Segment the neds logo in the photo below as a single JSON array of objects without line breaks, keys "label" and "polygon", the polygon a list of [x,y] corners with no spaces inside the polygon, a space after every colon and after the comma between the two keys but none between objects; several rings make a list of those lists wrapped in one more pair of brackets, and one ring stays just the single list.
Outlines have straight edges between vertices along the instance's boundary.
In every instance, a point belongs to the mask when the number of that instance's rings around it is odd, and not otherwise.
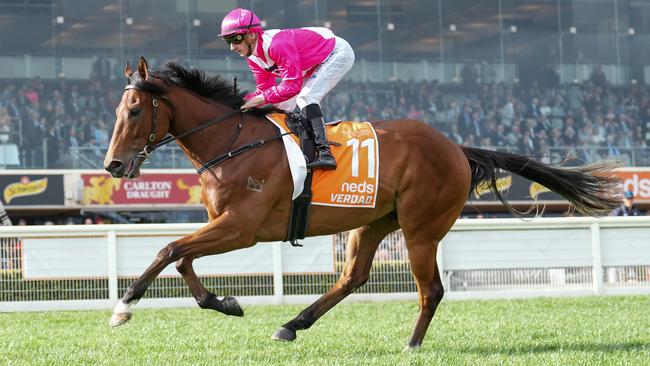
[{"label": "neds logo", "polygon": [[639,198],[650,198],[650,179],[646,178],[642,178],[637,174],[633,174],[631,178],[625,179],[623,182],[623,190],[626,191],[628,190],[634,192],[635,196]]}]

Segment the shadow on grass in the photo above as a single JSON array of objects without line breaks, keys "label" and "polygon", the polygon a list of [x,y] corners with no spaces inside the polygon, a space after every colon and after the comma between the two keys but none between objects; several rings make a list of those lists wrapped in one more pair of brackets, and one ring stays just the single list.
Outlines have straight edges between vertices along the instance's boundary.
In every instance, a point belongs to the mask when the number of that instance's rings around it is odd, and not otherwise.
[{"label": "shadow on grass", "polygon": [[464,353],[487,354],[518,355],[536,353],[549,353],[561,351],[586,352],[599,353],[631,352],[640,351],[650,351],[650,344],[642,342],[630,342],[606,343],[597,343],[565,344],[560,343],[544,344],[524,345],[512,347],[471,347],[459,349]]}]

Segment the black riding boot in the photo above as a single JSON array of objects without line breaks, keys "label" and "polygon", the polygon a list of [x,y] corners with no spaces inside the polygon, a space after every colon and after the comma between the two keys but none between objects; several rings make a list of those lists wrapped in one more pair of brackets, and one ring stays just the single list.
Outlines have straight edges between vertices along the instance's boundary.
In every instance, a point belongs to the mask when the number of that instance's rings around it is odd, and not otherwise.
[{"label": "black riding boot", "polygon": [[310,123],[313,130],[316,150],[316,159],[307,165],[308,168],[317,169],[333,170],[337,167],[336,162],[331,153],[324,125],[324,120],[321,108],[318,104],[309,104],[302,110],[303,114]]}]

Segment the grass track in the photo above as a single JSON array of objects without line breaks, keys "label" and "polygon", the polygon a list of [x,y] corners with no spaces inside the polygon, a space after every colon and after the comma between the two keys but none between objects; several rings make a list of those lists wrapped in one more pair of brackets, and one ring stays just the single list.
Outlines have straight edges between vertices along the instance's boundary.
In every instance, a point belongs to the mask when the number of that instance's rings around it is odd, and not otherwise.
[{"label": "grass track", "polygon": [[647,296],[631,296],[483,301],[443,301],[433,321],[421,350],[413,353],[402,353],[416,317],[417,303],[407,302],[340,304],[308,330],[300,331],[294,343],[273,342],[269,336],[282,324],[296,315],[303,306],[248,306],[245,318],[230,318],[214,312],[197,309],[136,309],[133,320],[122,327],[111,329],[106,325],[111,312],[102,311],[35,313],[0,313],[0,365],[237,365],[242,364],[265,365],[452,365],[650,365],[650,309]]}]

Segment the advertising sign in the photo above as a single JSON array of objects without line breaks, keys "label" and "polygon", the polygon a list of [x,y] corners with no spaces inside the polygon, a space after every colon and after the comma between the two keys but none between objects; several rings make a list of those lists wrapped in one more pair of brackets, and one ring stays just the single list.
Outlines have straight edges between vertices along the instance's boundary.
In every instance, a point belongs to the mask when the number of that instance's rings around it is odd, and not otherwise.
[{"label": "advertising sign", "polygon": [[[497,189],[510,201],[529,201],[533,200],[546,201],[565,201],[562,197],[550,191],[549,189],[538,183],[532,182],[519,176],[511,174],[504,174],[497,179]],[[624,170],[619,170],[615,171],[615,175],[621,179],[621,193],[628,190],[633,192],[639,202],[650,201],[650,170],[642,169],[627,168]],[[471,193],[469,200],[473,201],[486,202],[495,201],[496,199],[485,183],[478,186],[476,191]]]},{"label": "advertising sign", "polygon": [[625,171],[618,171],[617,174],[622,180],[622,191],[632,191],[638,200],[650,200],[650,170],[634,170],[630,169]]},{"label": "advertising sign", "polygon": [[63,175],[46,175],[26,174],[24,175],[0,175],[0,187],[2,194],[2,201],[4,205],[8,207],[15,206],[37,206],[64,205],[64,190]]},{"label": "advertising sign", "polygon": [[[529,201],[533,200],[544,201],[563,201],[564,199],[539,183],[533,182],[519,176],[510,174],[500,176],[497,180],[496,185],[499,192],[510,201]],[[498,200],[489,189],[487,182],[479,185],[475,191],[470,194],[469,201],[491,202]]]},{"label": "advertising sign", "polygon": [[180,174],[143,174],[136,179],[131,180],[114,178],[107,174],[82,174],[83,188],[83,193],[81,201],[81,205],[115,205],[148,204],[158,205],[173,204],[201,204],[201,187],[198,175],[192,173]]}]

